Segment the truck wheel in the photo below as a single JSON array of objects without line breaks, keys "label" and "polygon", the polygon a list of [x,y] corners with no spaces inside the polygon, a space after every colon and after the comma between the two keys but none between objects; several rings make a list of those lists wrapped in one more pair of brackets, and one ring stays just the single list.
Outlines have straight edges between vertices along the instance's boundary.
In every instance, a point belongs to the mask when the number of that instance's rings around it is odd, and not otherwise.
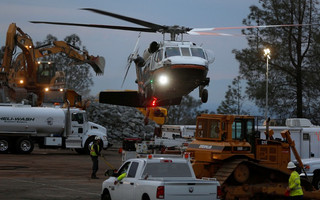
[{"label": "truck wheel", "polygon": [[145,193],[142,197],[142,200],[150,200],[149,196],[146,194]]},{"label": "truck wheel", "polygon": [[313,178],[312,184],[315,188],[316,189],[318,190],[320,187],[320,175],[319,174],[317,175]]},{"label": "truck wheel", "polygon": [[111,198],[110,194],[108,190],[104,191],[104,192],[101,197],[101,200],[111,200]]},{"label": "truck wheel", "polygon": [[1,154],[8,153],[9,149],[11,145],[10,140],[8,138],[4,137],[0,137],[0,152]]},{"label": "truck wheel", "polygon": [[23,137],[19,138],[16,142],[16,151],[19,153],[24,154],[28,154],[32,152],[34,148],[34,145],[32,140],[26,137]]},{"label": "truck wheel", "polygon": [[91,137],[87,139],[85,143],[85,145],[83,149],[85,154],[89,155],[90,153],[90,149],[92,142],[93,144],[94,138],[95,137]]}]

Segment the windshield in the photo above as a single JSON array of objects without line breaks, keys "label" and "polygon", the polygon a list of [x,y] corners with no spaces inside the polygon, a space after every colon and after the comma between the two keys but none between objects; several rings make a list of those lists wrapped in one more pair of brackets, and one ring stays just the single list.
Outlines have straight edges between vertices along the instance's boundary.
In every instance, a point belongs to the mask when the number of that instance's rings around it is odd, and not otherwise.
[{"label": "windshield", "polygon": [[205,55],[203,49],[199,48],[191,48],[192,56],[200,57],[205,59]]},{"label": "windshield", "polygon": [[176,163],[168,162],[165,162],[161,163],[149,163],[147,164],[145,170],[144,168],[143,176],[154,177],[192,177],[189,166],[185,163]]},{"label": "windshield", "polygon": [[[166,47],[165,50],[165,57],[177,56],[181,56],[181,52],[182,54],[182,56],[190,56],[199,57],[205,59],[205,54],[202,48],[197,48],[181,47],[182,48],[176,47]],[[191,55],[190,53],[191,51]]]},{"label": "windshield", "polygon": [[180,52],[179,47],[167,47],[165,50],[165,55],[166,59],[167,57],[176,56],[180,56]]}]

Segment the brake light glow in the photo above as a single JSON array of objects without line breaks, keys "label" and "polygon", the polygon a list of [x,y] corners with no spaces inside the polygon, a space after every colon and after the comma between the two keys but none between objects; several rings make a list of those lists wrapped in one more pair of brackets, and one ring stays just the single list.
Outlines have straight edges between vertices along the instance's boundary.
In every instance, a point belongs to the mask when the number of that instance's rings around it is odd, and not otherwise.
[{"label": "brake light glow", "polygon": [[150,153],[148,156],[148,159],[152,159],[152,155]]},{"label": "brake light glow", "polygon": [[164,186],[158,186],[157,189],[156,198],[159,199],[164,199]]},{"label": "brake light glow", "polygon": [[151,106],[153,107],[157,106],[157,101],[156,103],[157,100],[158,99],[154,97],[152,101]]}]

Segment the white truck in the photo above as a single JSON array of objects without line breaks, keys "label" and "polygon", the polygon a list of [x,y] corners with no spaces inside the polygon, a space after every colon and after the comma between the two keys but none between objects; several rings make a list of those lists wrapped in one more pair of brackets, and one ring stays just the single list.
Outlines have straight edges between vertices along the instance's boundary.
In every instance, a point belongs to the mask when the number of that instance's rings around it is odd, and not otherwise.
[{"label": "white truck", "polygon": [[[156,200],[160,199],[171,200],[192,200],[197,199],[205,200],[209,199],[211,200],[218,199],[221,194],[220,183],[213,178],[203,179],[197,179],[195,175],[189,159],[189,154],[185,154],[184,158],[171,155],[154,155],[151,154],[144,158],[129,159],[120,167],[118,171],[111,170],[107,170],[106,174],[110,176],[108,179],[103,182],[102,187],[101,200],[119,200],[123,199],[130,200]],[[124,174],[126,175],[122,180],[118,180],[118,177]]]},{"label": "white truck", "polygon": [[[303,118],[292,118],[286,120],[286,126],[269,126],[269,131],[271,128],[274,132],[273,138],[281,138],[281,131],[286,130],[290,130],[292,140],[295,142],[295,146],[299,155],[300,155],[305,170],[309,178],[316,189],[320,189],[320,126],[316,126],[311,123],[310,120]],[[260,138],[266,138],[264,133],[266,130],[266,126],[259,126],[258,128],[260,132]],[[291,160],[295,163],[295,158],[292,152],[291,156]],[[305,174],[301,172],[300,176],[305,176]]]},{"label": "white truck", "polygon": [[37,143],[40,148],[70,148],[74,149],[79,153],[89,153],[89,147],[96,135],[101,138],[101,148],[107,149],[108,145],[107,132],[106,128],[94,123],[87,121],[86,111],[73,108],[65,108],[67,109],[48,107],[32,107],[28,105],[16,104],[0,104],[0,153],[15,152],[25,154],[33,152],[34,144]]}]

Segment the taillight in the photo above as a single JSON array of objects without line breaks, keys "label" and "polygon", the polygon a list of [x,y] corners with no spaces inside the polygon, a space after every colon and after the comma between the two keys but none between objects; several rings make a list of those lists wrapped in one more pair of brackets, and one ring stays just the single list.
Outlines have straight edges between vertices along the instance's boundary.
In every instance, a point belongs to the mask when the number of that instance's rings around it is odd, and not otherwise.
[{"label": "taillight", "polygon": [[158,186],[157,189],[156,198],[159,199],[164,199],[164,186]]},{"label": "taillight", "polygon": [[223,198],[222,197],[222,193],[221,186],[217,186],[217,199]]}]

